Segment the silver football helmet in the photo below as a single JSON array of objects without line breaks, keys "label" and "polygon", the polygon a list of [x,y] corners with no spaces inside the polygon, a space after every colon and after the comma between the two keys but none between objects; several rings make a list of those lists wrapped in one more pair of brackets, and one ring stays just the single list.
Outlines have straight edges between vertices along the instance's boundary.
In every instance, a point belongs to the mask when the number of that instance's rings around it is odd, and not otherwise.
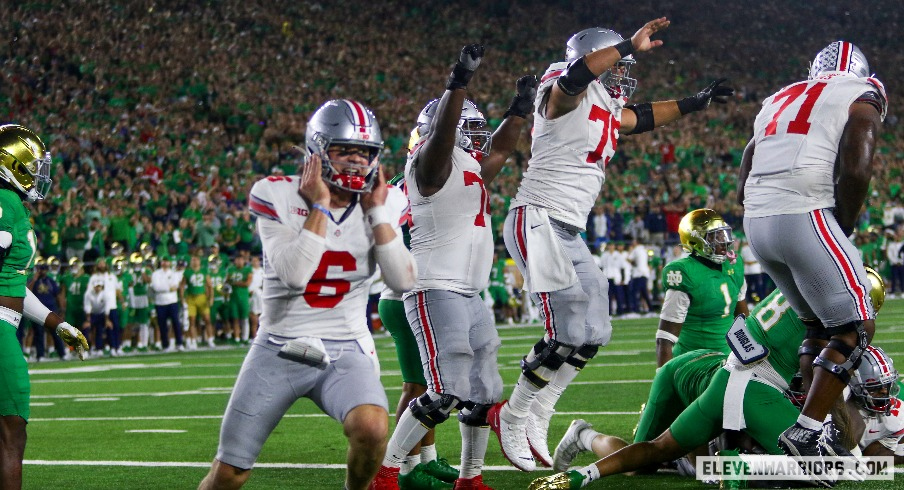
[{"label": "silver football helmet", "polygon": [[[484,116],[472,101],[465,99],[463,103],[457,130],[456,143],[458,147],[470,153],[485,156],[489,154],[491,146],[492,134],[489,130],[485,129],[487,122]],[[427,104],[417,118],[417,131],[421,139],[427,136],[430,130],[439,105],[439,99],[434,99]]]},{"label": "silver football helmet", "polygon": [[[323,178],[331,185],[351,192],[365,193],[370,191],[376,178],[378,165],[377,158],[383,147],[383,139],[379,125],[372,111],[358,102],[346,99],[330,100],[320,107],[311,118],[307,125],[305,138],[307,153],[317,154],[322,158]],[[369,151],[367,165],[342,164],[345,170],[341,172],[337,171],[328,157],[327,149],[333,145],[344,145],[366,147]]]},{"label": "silver football helmet", "polygon": [[859,365],[854,372],[849,384],[853,396],[857,404],[868,411],[881,414],[888,414],[893,406],[893,401],[899,390],[897,383],[898,373],[895,369],[891,358],[885,354],[881,348],[869,345],[861,358]]},{"label": "silver football helmet", "polygon": [[820,51],[810,65],[810,67],[808,79],[813,79],[825,72],[846,72],[851,73],[860,78],[866,78],[871,76],[869,66],[866,58],[862,51],[852,43],[841,41],[835,41]]},{"label": "silver football helmet", "polygon": [[[566,43],[566,61],[571,62],[585,55],[604,48],[618,44],[625,40],[622,36],[610,29],[596,27],[583,30],[573,35]],[[620,60],[616,65],[605,72],[599,78],[600,82],[605,86],[612,96],[623,96],[629,99],[637,88],[637,80],[629,77],[630,68],[635,64],[634,55],[628,55]]]}]

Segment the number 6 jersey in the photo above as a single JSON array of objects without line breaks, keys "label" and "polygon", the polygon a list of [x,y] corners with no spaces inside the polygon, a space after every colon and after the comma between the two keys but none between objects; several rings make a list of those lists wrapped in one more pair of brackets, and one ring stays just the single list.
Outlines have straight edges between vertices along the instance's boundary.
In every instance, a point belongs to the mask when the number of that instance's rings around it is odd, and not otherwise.
[{"label": "number 6 jersey", "polygon": [[[263,248],[263,311],[260,322],[262,331],[288,337],[309,336],[333,340],[351,340],[368,336],[366,306],[372,277],[376,269],[376,261],[373,252],[374,238],[360,205],[354,202],[345,215],[342,210],[334,210],[334,216],[339,222],[328,219],[325,240],[325,249],[313,274],[303,290],[289,287],[277,275],[266,257],[278,247],[287,227],[300,236],[309,212],[308,206],[298,192],[300,176],[271,176],[255,183],[249,196],[249,208],[256,215]],[[390,187],[385,204],[396,233],[401,235],[400,220],[408,206],[407,199],[400,190]]]},{"label": "number 6 jersey", "polygon": [[605,169],[617,146],[622,109],[627,99],[622,98],[613,99],[597,79],[588,86],[586,95],[575,110],[554,119],[545,118],[546,100],[556,81],[568,64],[564,62],[551,64],[542,78],[535,103],[534,124],[532,137],[531,158],[511,208],[530,205],[546,208],[550,217],[569,224],[582,230],[586,227],[587,218],[605,179]]},{"label": "number 6 jersey", "polygon": [[827,72],[819,77],[787,86],[765,100],[754,124],[754,138],[755,148],[752,165],[745,187],[745,217],[759,217],[786,214],[799,214],[835,206],[834,189],[834,176],[839,144],[848,119],[850,106],[856,101],[873,103],[884,117],[887,101],[882,83],[873,78],[859,78],[845,72]]}]

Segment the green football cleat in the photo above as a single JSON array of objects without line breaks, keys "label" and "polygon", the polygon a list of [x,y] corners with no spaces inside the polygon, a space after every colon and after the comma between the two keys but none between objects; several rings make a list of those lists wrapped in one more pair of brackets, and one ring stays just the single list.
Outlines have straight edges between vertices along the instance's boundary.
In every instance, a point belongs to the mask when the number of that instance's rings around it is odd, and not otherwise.
[{"label": "green football cleat", "polygon": [[427,473],[436,478],[445,482],[454,483],[459,475],[459,471],[450,465],[445,458],[439,458],[423,464]]},{"label": "green football cleat", "polygon": [[559,473],[536,479],[529,485],[529,490],[577,490],[583,487],[584,476],[578,471],[573,470],[568,472]]},{"label": "green football cleat", "polygon": [[415,466],[412,471],[404,475],[399,475],[398,480],[399,490],[452,490],[453,484],[441,480],[429,474],[424,463]]}]

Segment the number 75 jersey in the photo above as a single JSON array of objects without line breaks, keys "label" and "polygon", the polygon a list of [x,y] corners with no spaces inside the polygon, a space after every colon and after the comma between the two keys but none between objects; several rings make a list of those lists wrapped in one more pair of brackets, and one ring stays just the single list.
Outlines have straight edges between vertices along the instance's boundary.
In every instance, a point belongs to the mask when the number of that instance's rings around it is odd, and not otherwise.
[{"label": "number 75 jersey", "polygon": [[530,205],[546,208],[550,217],[582,229],[586,226],[587,218],[605,179],[605,168],[616,151],[622,110],[627,99],[611,97],[602,84],[596,79],[588,87],[585,96],[575,110],[554,119],[545,118],[546,100],[556,81],[567,66],[565,62],[551,64],[542,78],[535,103],[534,124],[532,136],[531,158],[511,207]]},{"label": "number 75 jersey", "polygon": [[874,103],[884,116],[887,101],[883,85],[874,78],[860,78],[841,72],[829,72],[817,78],[789,85],[766,99],[754,123],[754,140],[755,146],[751,170],[745,185],[745,216],[758,217],[785,214],[799,214],[835,206],[834,189],[834,176],[839,144],[848,119],[850,106],[859,99]]}]

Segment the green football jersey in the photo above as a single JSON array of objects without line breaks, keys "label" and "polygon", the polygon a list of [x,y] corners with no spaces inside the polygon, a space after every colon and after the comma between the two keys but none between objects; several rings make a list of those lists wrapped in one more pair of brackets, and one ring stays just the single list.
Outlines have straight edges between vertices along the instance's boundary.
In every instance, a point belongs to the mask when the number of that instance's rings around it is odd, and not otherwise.
[{"label": "green football jersey", "polygon": [[669,263],[662,270],[662,285],[665,291],[671,289],[686,293],[690,298],[690,305],[677,342],[673,350],[674,356],[697,349],[713,349],[728,353],[729,351],[725,336],[734,319],[735,309],[744,284],[744,275],[743,262],[739,260],[734,264],[725,261],[718,270],[708,266],[695,256],[688,256]]},{"label": "green football jersey", "polygon": [[116,278],[121,282],[122,290],[122,298],[117,297],[117,306],[121,311],[130,305],[130,290],[135,278],[132,273],[127,271],[125,271]]},{"label": "green football jersey", "polygon": [[505,259],[500,259],[493,263],[492,268],[490,273],[490,277],[489,286],[494,287],[505,287]]},{"label": "green football jersey", "polygon": [[26,284],[35,259],[37,248],[37,241],[30,219],[30,213],[25,207],[20,196],[14,191],[7,189],[0,189],[0,231],[7,231],[13,236],[9,251],[0,268],[0,296],[17,297],[25,297]]},{"label": "green football jersey", "polygon": [[251,265],[245,265],[244,267],[238,268],[234,266],[229,269],[229,281],[233,288],[233,294],[239,293],[240,294],[244,294],[248,293],[248,286],[239,285],[239,283],[245,283],[252,274],[253,272]]},{"label": "green football jersey", "polygon": [[224,294],[224,288],[227,284],[227,275],[225,270],[219,270],[221,271],[214,272],[208,271],[209,277],[210,277],[213,289],[214,303],[220,303],[227,300],[228,296]]},{"label": "green football jersey", "polygon": [[78,309],[83,309],[83,299],[90,280],[90,276],[83,273],[77,276],[66,272],[61,278],[61,285],[65,292],[67,303],[67,309],[74,306]]},{"label": "green football jersey", "polygon": [[751,336],[758,342],[769,349],[768,361],[772,366],[786,381],[790,381],[799,368],[798,349],[802,342],[806,332],[806,327],[777,288],[753,309],[746,323]]},{"label": "green football jersey", "polygon": [[195,295],[206,294],[206,282],[207,274],[202,270],[195,271],[191,269],[185,269],[184,276],[186,282],[185,295]]}]

